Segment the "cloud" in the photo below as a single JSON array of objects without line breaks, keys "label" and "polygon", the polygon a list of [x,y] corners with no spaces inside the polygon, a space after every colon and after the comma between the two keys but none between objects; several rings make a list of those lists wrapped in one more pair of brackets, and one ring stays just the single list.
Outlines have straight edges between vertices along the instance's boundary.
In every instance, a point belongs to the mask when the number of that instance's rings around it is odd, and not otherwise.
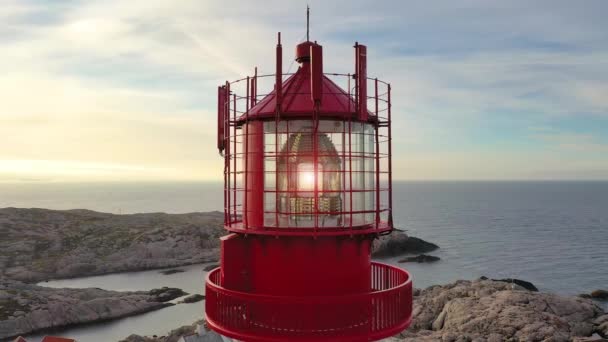
[{"label": "cloud", "polygon": [[[293,48],[303,36],[305,2],[268,1],[263,4],[245,1],[131,1],[41,2],[8,0],[0,9],[0,94],[0,146],[0,159],[11,172],[30,166],[37,171],[46,169],[57,178],[63,164],[67,170],[83,170],[83,177],[94,177],[78,164],[127,166],[96,175],[103,178],[124,177],[149,169],[146,177],[189,179],[221,179],[221,162],[215,149],[215,92],[218,84],[245,76],[257,65],[262,73],[273,72],[275,36],[279,29],[283,34],[285,70],[292,64]],[[589,1],[582,5],[564,1],[510,2],[465,1],[430,5],[412,1],[385,1],[378,3],[342,0],[333,2],[312,1],[311,36],[324,45],[326,71],[353,72],[352,43],[357,40],[369,45],[369,73],[393,83],[394,129],[400,133],[395,139],[395,157],[399,178],[532,178],[564,167],[564,154],[570,163],[563,175],[588,177],[593,169],[596,175],[608,168],[597,155],[604,151],[605,141],[599,137],[608,133],[608,66],[608,27],[603,14],[608,9],[605,1]],[[530,127],[551,127],[550,136],[533,131]],[[529,166],[535,160],[545,161],[541,166]]]}]

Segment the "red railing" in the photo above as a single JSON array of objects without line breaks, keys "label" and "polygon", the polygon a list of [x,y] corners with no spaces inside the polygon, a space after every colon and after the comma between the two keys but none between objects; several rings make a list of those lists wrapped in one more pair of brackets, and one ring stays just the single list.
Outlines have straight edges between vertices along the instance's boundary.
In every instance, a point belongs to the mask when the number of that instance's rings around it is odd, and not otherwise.
[{"label": "red railing", "polygon": [[372,262],[371,291],[366,293],[331,296],[317,296],[295,297],[258,294],[236,291],[222,287],[219,267],[209,273],[206,284],[206,319],[211,327],[222,334],[236,339],[248,341],[302,341],[322,338],[328,341],[365,341],[376,340],[397,334],[409,326],[412,315],[412,284],[410,275],[404,270],[385,264]]}]

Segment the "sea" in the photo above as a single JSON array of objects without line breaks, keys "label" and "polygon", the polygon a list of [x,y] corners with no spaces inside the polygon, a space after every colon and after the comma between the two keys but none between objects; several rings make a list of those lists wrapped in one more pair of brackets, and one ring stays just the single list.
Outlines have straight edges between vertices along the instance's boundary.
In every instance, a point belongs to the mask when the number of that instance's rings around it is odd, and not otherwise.
[{"label": "sea", "polygon": [[[459,279],[474,279],[484,275],[490,278],[516,278],[530,281],[541,290],[566,295],[574,295],[608,287],[608,181],[410,181],[393,183],[395,226],[411,235],[438,244],[440,249],[429,254],[440,256],[441,261],[429,264],[398,264],[399,258],[390,258],[383,261],[408,269],[413,275],[415,287],[423,288],[435,284],[444,284]],[[152,212],[184,213],[188,212],[221,210],[222,185],[218,183],[29,183],[0,183],[0,207],[13,207],[63,209],[82,208],[120,214]],[[203,318],[205,304],[182,304],[129,318],[59,330],[54,333],[75,338],[82,342],[117,341],[133,333],[144,335],[164,335],[170,330]],[[191,293],[202,293],[205,273],[201,264],[181,268],[185,272],[162,276],[157,270],[44,282],[40,285],[59,287],[97,287],[114,290],[143,290],[165,286],[179,287]],[[30,335],[34,342],[38,342],[43,334]]]}]

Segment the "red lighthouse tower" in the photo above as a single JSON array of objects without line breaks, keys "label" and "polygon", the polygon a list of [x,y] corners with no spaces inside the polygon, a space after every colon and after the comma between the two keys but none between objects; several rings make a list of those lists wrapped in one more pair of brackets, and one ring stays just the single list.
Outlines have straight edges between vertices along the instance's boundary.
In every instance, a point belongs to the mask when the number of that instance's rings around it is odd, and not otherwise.
[{"label": "red lighthouse tower", "polygon": [[[243,341],[373,341],[399,333],[410,324],[412,312],[412,284],[410,275],[402,269],[371,261],[371,246],[375,238],[392,231],[391,118],[391,88],[389,83],[367,77],[366,46],[355,43],[355,74],[323,73],[322,46],[309,40],[296,46],[296,61],[301,65],[294,74],[282,74],[282,48],[279,35],[276,51],[276,73],[268,75],[255,74],[218,87],[218,147],[224,158],[224,200],[225,228],[230,233],[221,239],[221,266],[209,273],[206,284],[206,315],[209,326],[219,333]],[[269,84],[269,93],[257,85]]]}]

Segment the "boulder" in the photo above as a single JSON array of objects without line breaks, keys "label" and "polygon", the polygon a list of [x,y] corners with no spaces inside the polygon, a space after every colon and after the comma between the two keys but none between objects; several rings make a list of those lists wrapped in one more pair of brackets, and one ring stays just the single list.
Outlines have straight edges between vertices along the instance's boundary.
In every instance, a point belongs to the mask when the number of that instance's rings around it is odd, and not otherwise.
[{"label": "boulder", "polygon": [[205,296],[200,294],[194,294],[184,298],[180,303],[193,303],[201,301],[205,299]]},{"label": "boulder", "polygon": [[538,292],[539,291],[537,287],[532,283],[527,281],[513,278],[506,278],[502,279],[493,279],[494,281],[498,281],[502,282],[511,283],[518,285],[530,291]]},{"label": "boulder", "polygon": [[398,261],[400,263],[414,262],[421,263],[430,263],[435,262],[440,260],[440,257],[422,254],[421,255],[410,257],[405,258]]},{"label": "boulder", "polygon": [[148,291],[149,295],[153,296],[153,300],[160,302],[167,302],[172,300],[189,294],[181,289],[176,288],[163,287],[159,289],[155,289]]},{"label": "boulder", "polygon": [[165,275],[169,275],[179,273],[186,272],[182,269],[168,269],[170,270],[165,270],[158,272],[161,274]]},{"label": "boulder", "polygon": [[590,297],[594,299],[601,300],[608,300],[608,292],[607,290],[603,290],[600,289],[593,291],[590,293]]},{"label": "boulder", "polygon": [[438,246],[434,244],[415,237],[411,237],[400,231],[395,231],[391,234],[380,238],[374,242],[372,253],[372,257],[388,257],[406,254],[418,254],[431,252],[439,248]]}]

